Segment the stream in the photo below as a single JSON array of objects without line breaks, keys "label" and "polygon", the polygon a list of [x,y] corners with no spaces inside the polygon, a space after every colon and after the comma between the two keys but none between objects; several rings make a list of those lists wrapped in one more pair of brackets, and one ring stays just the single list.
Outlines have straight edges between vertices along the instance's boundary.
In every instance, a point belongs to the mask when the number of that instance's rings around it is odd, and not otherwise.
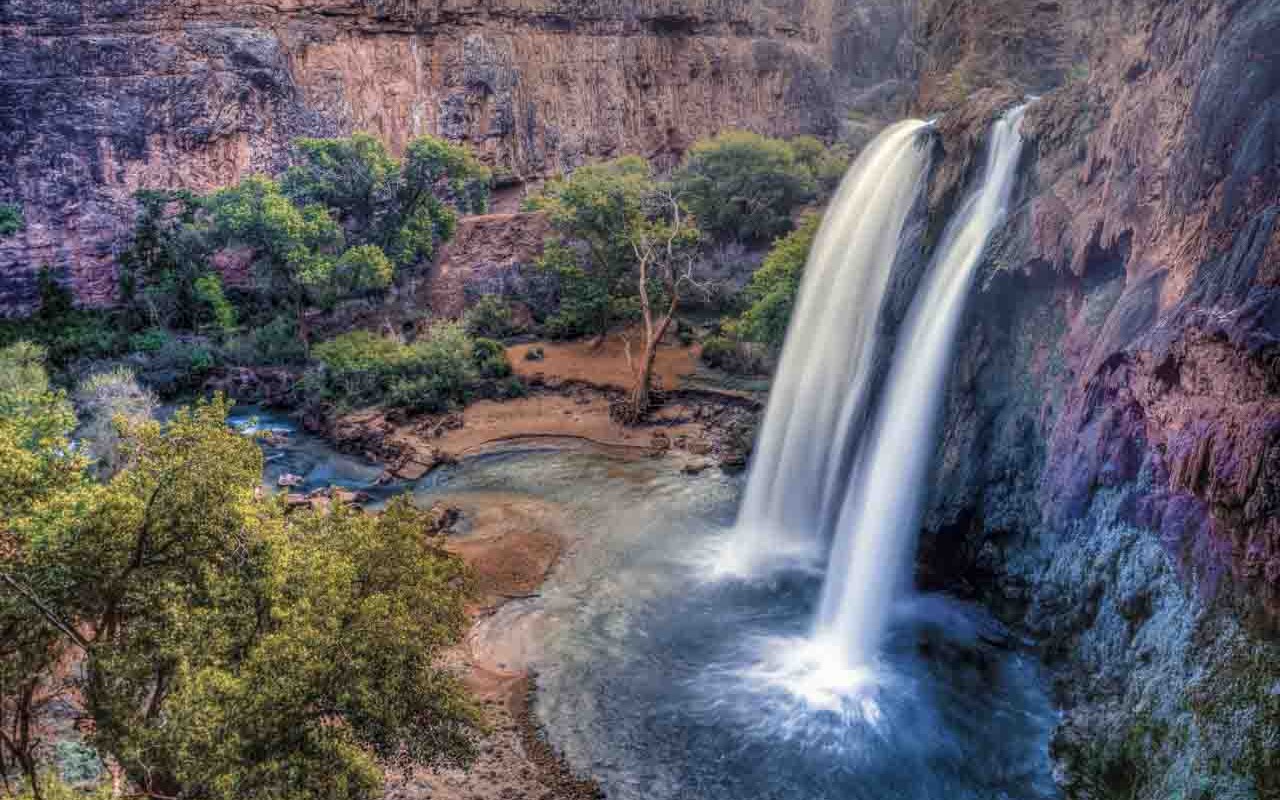
[{"label": "stream", "polygon": [[284,434],[284,441],[266,445],[264,484],[274,487],[283,472],[300,475],[303,492],[331,484],[369,492],[377,503],[407,490],[422,507],[454,493],[503,491],[547,500],[563,510],[576,537],[537,597],[509,602],[473,634],[473,646],[517,653],[537,675],[536,714],[548,738],[577,772],[594,777],[612,800],[839,798],[854,800],[1034,800],[1057,797],[1050,771],[1047,742],[1056,719],[1037,664],[983,610],[941,595],[915,596],[894,606],[881,659],[858,675],[822,676],[811,664],[825,659],[811,651],[811,623],[823,576],[813,571],[782,571],[754,581],[714,579],[711,564],[725,546],[745,482],[716,470],[686,476],[665,459],[624,459],[587,450],[526,447],[475,456],[413,484],[374,485],[380,467],[335,451],[282,416],[239,407],[230,422],[241,430],[268,429]]}]

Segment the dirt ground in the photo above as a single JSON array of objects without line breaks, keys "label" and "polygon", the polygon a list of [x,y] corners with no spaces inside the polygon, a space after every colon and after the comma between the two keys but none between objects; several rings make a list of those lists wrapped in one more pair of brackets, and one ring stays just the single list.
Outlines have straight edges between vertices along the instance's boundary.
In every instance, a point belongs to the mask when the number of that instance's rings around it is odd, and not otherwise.
[{"label": "dirt ground", "polygon": [[[627,385],[631,377],[622,339],[614,336],[597,349],[587,342],[526,344],[509,347],[508,354],[515,371],[533,388],[528,396],[501,401],[484,400],[471,403],[462,412],[441,417],[422,417],[393,422],[380,408],[354,412],[337,420],[327,434],[353,452],[363,450],[368,457],[387,463],[389,474],[401,479],[416,480],[439,464],[521,440],[577,439],[612,448],[650,451],[670,449],[685,451],[692,469],[706,456],[725,450],[725,417],[714,401],[674,398],[653,412],[644,424],[627,427],[613,420],[609,410],[617,391]],[[677,390],[697,368],[697,347],[667,346],[660,349],[655,365],[662,386]],[[539,361],[527,361],[523,355],[533,347],[543,347],[544,357]],[[743,402],[742,396],[726,391],[719,397],[728,404]]]},{"label": "dirt ground", "polygon": [[462,511],[463,533],[450,537],[448,548],[462,557],[475,571],[478,597],[470,612],[475,622],[467,640],[448,653],[447,663],[456,671],[482,711],[489,731],[480,740],[478,758],[469,770],[417,770],[407,778],[398,774],[389,778],[387,800],[575,800],[602,797],[594,783],[576,778],[540,736],[529,707],[533,685],[524,659],[538,632],[539,615],[518,613],[500,621],[497,617],[535,593],[572,539],[571,531],[557,507],[534,498],[496,493],[458,495],[445,501]]},{"label": "dirt ground", "polygon": [[[589,383],[597,386],[625,390],[631,386],[633,373],[627,358],[628,337],[633,355],[639,357],[640,336],[638,331],[611,334],[598,344],[593,340],[577,340],[566,342],[544,342],[516,345],[508,348],[508,356],[517,375],[527,379],[550,375],[563,380]],[[697,371],[700,345],[682,346],[666,344],[660,348],[655,359],[654,374],[658,386],[667,389],[675,389]],[[544,356],[539,360],[528,360],[527,353],[536,348],[541,348]]]}]

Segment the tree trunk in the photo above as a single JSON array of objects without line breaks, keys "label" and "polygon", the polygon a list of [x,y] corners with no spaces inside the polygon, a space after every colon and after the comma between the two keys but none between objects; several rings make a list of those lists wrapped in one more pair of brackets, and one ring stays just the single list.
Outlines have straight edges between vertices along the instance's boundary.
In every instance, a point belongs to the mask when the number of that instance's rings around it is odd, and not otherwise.
[{"label": "tree trunk", "polygon": [[663,317],[656,329],[646,325],[652,332],[647,338],[635,372],[635,379],[627,400],[623,420],[627,424],[637,424],[646,418],[652,406],[652,384],[653,366],[656,359],[657,350],[666,333],[673,315],[676,304],[673,299],[670,311]]},{"label": "tree trunk", "polygon": [[629,416],[632,423],[641,421],[647,414],[651,406],[651,391],[653,364],[655,360],[657,347],[656,342],[647,341],[642,353],[634,384],[629,396]]}]

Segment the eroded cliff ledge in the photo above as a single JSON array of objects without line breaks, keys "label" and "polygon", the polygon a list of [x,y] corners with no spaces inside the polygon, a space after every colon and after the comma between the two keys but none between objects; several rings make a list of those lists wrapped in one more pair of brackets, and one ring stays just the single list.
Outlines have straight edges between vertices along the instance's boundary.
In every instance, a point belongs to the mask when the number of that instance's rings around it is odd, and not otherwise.
[{"label": "eroded cliff ledge", "polygon": [[895,55],[907,8],[901,0],[289,0],[247,4],[230,0],[15,0],[0,7],[0,200],[24,207],[26,231],[0,241],[0,313],[21,313],[32,306],[37,268],[49,263],[86,304],[110,303],[116,284],[115,258],[131,230],[130,197],[139,187],[208,189],[282,164],[292,137],[369,131],[397,149],[415,135],[431,134],[469,143],[506,179],[538,177],[589,160],[632,152],[669,163],[697,138],[731,126],[777,135],[837,133],[838,97],[881,106],[897,97],[910,62]]}]

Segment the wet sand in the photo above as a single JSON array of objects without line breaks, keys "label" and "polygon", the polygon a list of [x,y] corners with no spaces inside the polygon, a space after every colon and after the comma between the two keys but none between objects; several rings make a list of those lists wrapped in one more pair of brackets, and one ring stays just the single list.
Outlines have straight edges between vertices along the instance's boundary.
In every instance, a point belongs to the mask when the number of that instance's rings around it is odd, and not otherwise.
[{"label": "wet sand", "polygon": [[466,640],[449,651],[446,658],[481,709],[488,729],[479,740],[477,761],[467,770],[417,770],[407,778],[395,774],[388,779],[388,800],[574,800],[603,797],[593,782],[577,778],[542,738],[530,709],[533,681],[528,661],[540,638],[542,617],[530,601],[573,540],[573,531],[556,505],[522,495],[495,493],[462,493],[441,498],[442,502],[456,507],[463,513],[458,533],[449,537],[447,547],[471,565],[476,579],[476,597],[468,610],[474,622]]}]

